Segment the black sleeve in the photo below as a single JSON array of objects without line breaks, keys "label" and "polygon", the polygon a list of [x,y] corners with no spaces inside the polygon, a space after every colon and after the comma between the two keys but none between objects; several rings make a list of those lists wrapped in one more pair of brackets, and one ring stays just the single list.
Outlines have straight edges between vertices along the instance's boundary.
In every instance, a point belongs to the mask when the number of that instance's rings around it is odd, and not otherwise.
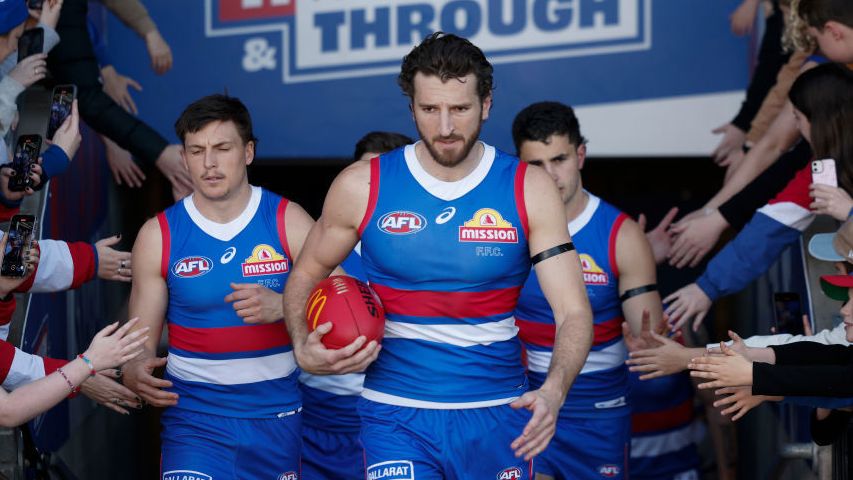
[{"label": "black sleeve", "polygon": [[753,367],[753,382],[752,391],[753,395],[845,397],[853,396],[853,365],[818,365],[810,366],[788,365],[774,365],[758,362],[754,362]]},{"label": "black sleeve", "polygon": [[816,416],[816,410],[812,410],[810,428],[813,441],[817,444],[823,446],[833,444],[847,429],[852,413],[846,411],[832,410],[827,418],[819,421]]},{"label": "black sleeve", "polygon": [[790,58],[790,54],[785,53],[781,42],[784,26],[783,13],[777,9],[773,14],[767,17],[765,24],[765,32],[762,39],[754,74],[750,82],[745,99],[738,113],[731,123],[744,132],[749,131],[752,121],[757,114],[768,92],[775,85],[778,73]]},{"label": "black sleeve", "polygon": [[88,6],[86,0],[66,0],[63,4],[59,21],[56,29],[62,40],[50,53],[48,59],[49,70],[59,84],[73,84],[77,86],[78,107],[82,119],[97,132],[103,134],[131,153],[136,159],[152,165],[169,143],[165,138],[146,124],[126,111],[103,92],[103,87],[99,80],[100,73],[86,25],[86,17]]},{"label": "black sleeve", "polygon": [[769,346],[775,352],[775,365],[804,365],[808,366],[823,365],[853,365],[853,346],[831,345],[825,345],[817,342],[802,341],[781,345]]},{"label": "black sleeve", "polygon": [[742,229],[752,217],[756,210],[763,206],[785,188],[798,171],[807,166],[812,157],[812,152],[808,142],[800,141],[792,149],[785,153],[775,162],[733,197],[719,207],[720,213],[732,227],[738,230]]}]

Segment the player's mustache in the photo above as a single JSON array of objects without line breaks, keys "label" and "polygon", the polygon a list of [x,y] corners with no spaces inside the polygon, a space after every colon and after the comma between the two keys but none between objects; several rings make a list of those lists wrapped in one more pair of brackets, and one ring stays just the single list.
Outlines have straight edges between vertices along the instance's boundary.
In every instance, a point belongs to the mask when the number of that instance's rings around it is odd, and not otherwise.
[{"label": "player's mustache", "polygon": [[464,141],[464,137],[460,136],[462,135],[457,135],[453,134],[455,135],[445,136],[439,136],[433,137],[433,142],[440,141],[454,141],[458,140],[460,141]]}]

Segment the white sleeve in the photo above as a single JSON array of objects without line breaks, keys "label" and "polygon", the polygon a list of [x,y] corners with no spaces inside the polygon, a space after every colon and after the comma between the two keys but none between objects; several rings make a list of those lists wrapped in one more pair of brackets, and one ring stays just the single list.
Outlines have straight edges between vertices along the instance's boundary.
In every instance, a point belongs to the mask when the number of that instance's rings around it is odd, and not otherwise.
[{"label": "white sleeve", "polygon": [[1,386],[7,390],[13,390],[23,385],[45,377],[45,369],[43,359],[39,356],[26,353],[15,347],[14,356],[8,373]]},{"label": "white sleeve", "polygon": [[40,253],[39,263],[35,275],[35,279],[30,291],[34,293],[56,292],[66,290],[71,287],[74,276],[74,262],[68,244],[63,241],[46,239],[38,241]]},{"label": "white sleeve", "polygon": [[[754,336],[744,339],[745,344],[749,347],[754,348],[762,348],[777,345],[781,345],[803,341],[807,341],[819,343],[827,345],[842,345],[846,346],[850,345],[846,338],[846,330],[844,324],[842,323],[832,329],[825,329],[811,336],[802,335],[780,334],[774,335]],[[718,347],[718,343],[707,344],[707,348]],[[731,340],[725,343],[731,345]]]}]

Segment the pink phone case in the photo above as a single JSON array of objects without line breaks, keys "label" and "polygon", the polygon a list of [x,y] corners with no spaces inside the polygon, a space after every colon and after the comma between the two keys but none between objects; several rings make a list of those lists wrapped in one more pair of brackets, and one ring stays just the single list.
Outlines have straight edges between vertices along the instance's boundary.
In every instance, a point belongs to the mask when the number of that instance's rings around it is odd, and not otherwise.
[{"label": "pink phone case", "polygon": [[811,165],[812,177],[812,183],[828,185],[833,187],[837,187],[837,180],[835,163],[835,159],[814,160]]}]

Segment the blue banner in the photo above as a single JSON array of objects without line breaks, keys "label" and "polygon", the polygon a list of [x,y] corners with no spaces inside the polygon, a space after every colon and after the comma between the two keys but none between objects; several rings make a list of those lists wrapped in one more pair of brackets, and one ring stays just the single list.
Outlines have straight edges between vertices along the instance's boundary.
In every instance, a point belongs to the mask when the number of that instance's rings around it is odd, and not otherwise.
[{"label": "blue banner", "polygon": [[427,34],[438,29],[466,36],[483,49],[495,65],[495,106],[482,138],[511,152],[510,125],[515,114],[527,104],[542,100],[558,100],[578,107],[582,125],[594,142],[593,154],[640,155],[690,155],[705,152],[713,141],[709,129],[733,117],[748,79],[750,56],[748,41],[731,36],[728,18],[737,0],[220,0],[176,1],[158,0],[145,3],[174,54],[174,68],[161,78],[153,74],[143,41],[113,18],[108,25],[108,45],[118,71],[143,83],[144,91],[136,95],[141,117],[175,142],[172,124],[188,102],[206,94],[225,91],[242,99],[251,109],[260,141],[258,155],[263,158],[321,158],[350,156],[355,141],[369,130],[390,130],[415,135],[408,105],[395,81],[402,57]]}]

